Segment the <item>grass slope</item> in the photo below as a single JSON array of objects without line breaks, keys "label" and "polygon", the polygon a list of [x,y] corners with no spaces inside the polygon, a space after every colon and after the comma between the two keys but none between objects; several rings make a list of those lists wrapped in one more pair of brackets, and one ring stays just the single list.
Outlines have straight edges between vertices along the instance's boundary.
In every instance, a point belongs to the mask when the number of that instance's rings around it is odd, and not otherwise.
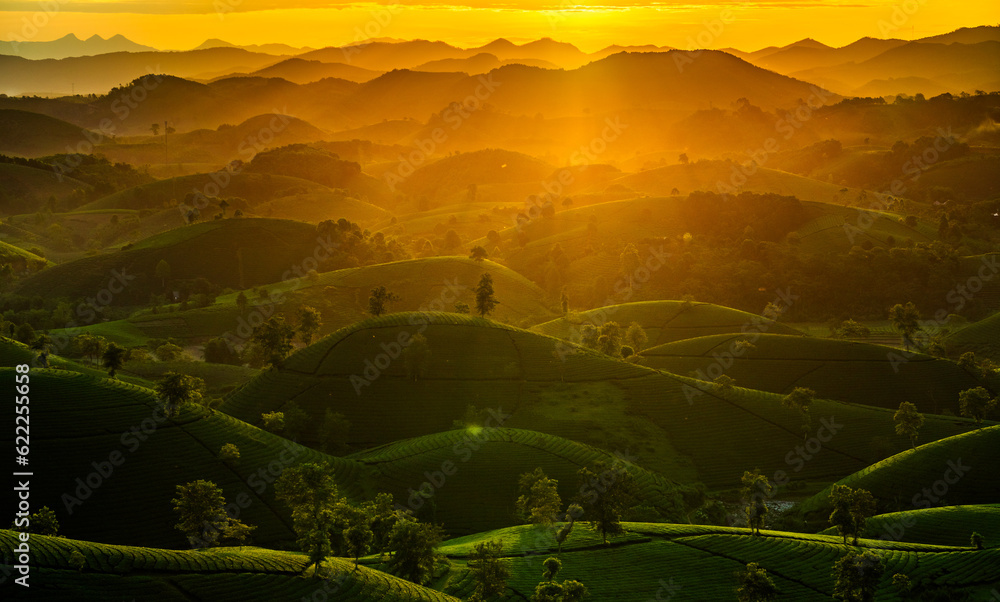
[{"label": "grass slope", "polygon": [[[309,578],[308,558],[302,553],[278,551],[253,547],[213,548],[201,550],[175,550],[103,544],[77,540],[34,535],[30,539],[32,554],[30,580],[32,599],[101,601],[121,598],[188,601],[213,599],[274,600],[322,599],[338,601],[377,602],[383,600],[449,602],[455,598],[366,567],[354,570],[353,561],[337,558],[327,558],[322,568],[324,580]],[[0,529],[0,550],[6,560],[16,544],[16,533]],[[69,558],[75,550],[86,558],[82,569],[72,565]]]},{"label": "grass slope", "polygon": [[[881,514],[869,519],[866,526],[867,537],[894,541],[911,542],[951,546],[969,546],[971,533],[976,531],[985,537],[986,547],[996,547],[996,542],[1000,540],[1000,504],[985,504],[938,507]],[[837,535],[836,529],[832,527],[822,532],[826,534]]]},{"label": "grass slope", "polygon": [[[546,296],[535,284],[509,269],[489,261],[477,262],[464,257],[434,257],[352,268],[323,273],[314,281],[304,279],[265,286],[269,297],[282,299],[279,311],[293,312],[302,305],[312,306],[321,312],[323,323],[320,333],[326,334],[369,317],[367,304],[371,289],[384,284],[401,299],[391,304],[393,310],[414,310],[451,311],[457,301],[475,307],[474,290],[482,274],[489,273],[493,278],[496,295],[500,302],[494,314],[500,319],[518,323],[551,317],[554,313],[542,300]],[[188,339],[217,336],[229,331],[239,335],[246,318],[240,316],[236,303],[238,292],[217,297],[216,303],[208,307],[165,313],[140,312],[127,320],[109,324],[124,324],[123,329],[156,338],[171,336]],[[246,294],[252,305],[257,296],[247,290]]]},{"label": "grass slope", "polygon": [[[615,538],[608,548],[582,525],[577,525],[559,557],[563,563],[557,579],[576,579],[586,584],[592,599],[611,602],[645,600],[734,600],[737,574],[749,562],[756,562],[767,570],[779,589],[779,600],[811,601],[831,599],[834,582],[831,573],[834,562],[849,550],[837,537],[765,531],[759,536],[750,536],[745,529],[669,524],[625,523],[628,536]],[[905,573],[916,583],[928,581],[976,596],[975,600],[987,600],[991,589],[1000,583],[1000,548],[976,551],[966,547],[945,547],[861,539],[861,548],[870,548],[883,557],[887,569],[878,586],[877,600],[900,600],[893,587],[891,576],[898,572]],[[501,541],[513,574],[504,600],[518,600],[531,595],[541,579],[542,560],[555,553],[528,527],[517,527],[449,541],[441,548],[455,566],[443,590],[458,597],[470,596],[474,584],[467,570],[468,556],[475,542],[491,539]]]},{"label": "grass slope", "polygon": [[[186,539],[172,525],[177,521],[170,502],[176,485],[199,479],[214,480],[223,490],[228,502],[238,502],[240,519],[258,527],[252,538],[256,544],[272,545],[293,540],[287,510],[274,499],[273,488],[268,482],[284,467],[306,461],[330,461],[336,464],[336,477],[346,495],[357,497],[365,494],[364,468],[356,462],[329,457],[238,421],[227,415],[194,408],[183,409],[177,417],[164,420],[154,393],[149,389],[60,370],[34,370],[30,373],[32,465],[46,467],[45,478],[33,481],[32,500],[34,508],[47,505],[55,511],[65,536],[95,541],[166,547],[187,547]],[[236,464],[227,465],[216,457],[225,442],[238,445],[242,456]],[[13,391],[14,370],[0,368],[0,382]],[[12,418],[0,440],[13,446]],[[107,465],[113,455],[119,465]],[[64,495],[79,499],[81,505]]]},{"label": "grass slope", "polygon": [[[803,443],[799,413],[782,408],[780,395],[740,388],[719,392],[707,383],[615,360],[549,337],[476,318],[454,314],[390,314],[347,327],[290,356],[281,369],[265,371],[225,399],[220,409],[250,423],[259,423],[261,413],[280,409],[292,399],[319,424],[327,408],[344,414],[353,424],[348,443],[363,448],[447,430],[469,405],[511,414],[504,427],[529,429],[637,457],[635,463],[681,483],[701,481],[714,488],[735,487],[743,470],[758,467],[770,475],[783,470],[795,481],[833,481],[907,447],[908,442],[894,434],[890,410],[826,400],[813,403],[814,430],[825,419],[837,433],[825,443],[808,443],[814,454],[798,454]],[[409,377],[397,342],[402,335],[422,333],[432,354],[423,374],[416,381]],[[933,440],[965,431],[969,420],[928,416],[921,440]],[[306,431],[302,440],[315,443],[317,435]]]},{"label": "grass slope", "polygon": [[1000,359],[1000,311],[960,329],[949,336],[946,340],[949,350],[959,353],[970,351],[996,359]]},{"label": "grass slope", "polygon": [[518,477],[541,466],[550,477],[559,481],[559,495],[568,503],[580,492],[579,467],[595,465],[598,461],[626,470],[634,477],[642,504],[649,506],[665,519],[680,520],[683,516],[683,504],[675,484],[656,474],[635,466],[629,466],[611,453],[554,436],[521,429],[481,427],[461,429],[394,442],[352,455],[348,458],[369,466],[380,489],[392,493],[398,502],[411,509],[421,519],[441,524],[452,534],[471,533],[518,523],[513,507],[518,495]]},{"label": "grass slope", "polygon": [[[948,438],[933,441],[895,455],[840,480],[840,484],[868,490],[877,498],[882,511],[904,511],[942,506],[1000,503],[1000,482],[995,478],[996,450],[1000,448],[1000,424],[978,429]],[[803,502],[801,510],[808,516],[822,514],[828,505],[829,489]]]},{"label": "grass slope", "polygon": [[[283,273],[300,264],[304,258],[313,256],[319,242],[314,227],[300,222],[264,219],[228,219],[196,224],[175,229],[144,240],[123,251],[83,258],[42,271],[20,282],[16,290],[21,294],[76,298],[93,297],[111,291],[111,303],[118,305],[146,303],[151,292],[163,291],[162,279],[156,275],[156,268],[161,259],[169,264],[171,281],[203,277],[221,287],[244,288],[280,280]],[[125,274],[120,280],[115,274]]]},{"label": "grass slope", "polygon": [[[719,334],[670,343],[645,350],[642,355],[644,365],[680,374],[699,371],[711,380],[721,371],[735,380],[739,386],[787,395],[794,387],[809,387],[821,397],[896,410],[902,401],[914,402],[922,412],[942,413],[946,409],[958,415],[958,396],[961,391],[979,386],[978,381],[951,361],[920,354],[905,359],[901,350],[865,343],[768,333],[753,337],[737,334]],[[734,344],[742,340],[751,340],[755,348],[740,352]]]},{"label": "grass slope", "polygon": [[[536,326],[531,329],[546,335],[579,342],[580,338],[579,327],[587,323],[598,327],[606,322],[613,321],[626,328],[633,322],[638,323],[648,336],[647,348],[684,339],[726,333],[739,333],[748,329],[750,325],[761,321],[761,317],[746,312],[707,303],[687,303],[679,301],[648,301],[622,304],[599,308],[560,318]],[[770,326],[770,332],[790,335],[801,334],[794,329],[783,324],[777,323]]]}]

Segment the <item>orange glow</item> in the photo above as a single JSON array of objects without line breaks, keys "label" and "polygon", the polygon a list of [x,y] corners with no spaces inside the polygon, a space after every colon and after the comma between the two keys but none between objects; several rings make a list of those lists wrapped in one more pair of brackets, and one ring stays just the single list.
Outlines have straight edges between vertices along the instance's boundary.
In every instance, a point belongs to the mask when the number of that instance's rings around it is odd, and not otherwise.
[{"label": "orange glow", "polygon": [[[522,0],[504,3],[488,0],[467,0],[460,4],[398,5],[391,10],[380,4],[345,3],[335,8],[309,8],[313,0],[300,0],[291,8],[272,9],[270,0],[221,0],[217,2],[101,3],[91,12],[0,11],[0,38],[44,41],[74,33],[81,37],[122,34],[136,42],[164,49],[189,49],[212,37],[238,44],[279,42],[297,46],[325,47],[372,37],[442,40],[463,47],[477,46],[502,36],[516,42],[546,37],[575,44],[587,52],[613,44],[655,44],[687,49],[692,47],[756,49],[770,45],[784,45],[808,36],[831,46],[842,46],[864,36],[911,39],[943,33],[961,27],[1000,22],[1000,4],[992,0],[947,3],[912,1],[919,8],[911,15],[904,13],[901,2],[769,2],[636,5],[627,0],[587,3]],[[66,5],[80,11],[89,2]],[[112,9],[120,3],[122,12],[96,12]],[[33,5],[22,2],[17,8],[29,8]],[[230,7],[218,13],[214,7]]]}]

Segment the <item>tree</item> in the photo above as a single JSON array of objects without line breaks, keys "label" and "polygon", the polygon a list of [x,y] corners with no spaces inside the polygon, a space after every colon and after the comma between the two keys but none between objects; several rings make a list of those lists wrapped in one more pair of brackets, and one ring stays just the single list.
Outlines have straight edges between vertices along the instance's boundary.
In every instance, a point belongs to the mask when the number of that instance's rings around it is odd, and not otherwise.
[{"label": "tree", "polygon": [[687,154],[685,153],[681,153],[678,159],[679,163],[683,164],[685,165],[689,163],[689,158]]},{"label": "tree", "polygon": [[417,380],[420,376],[424,375],[430,362],[431,352],[427,339],[421,334],[416,334],[411,338],[409,343],[403,352],[404,365],[408,377]]},{"label": "tree", "polygon": [[552,582],[560,570],[562,566],[560,559],[553,557],[548,557],[543,563],[543,579]]},{"label": "tree", "polygon": [[358,568],[358,561],[360,556],[366,554],[370,549],[373,542],[373,533],[368,523],[364,521],[360,521],[350,526],[344,530],[344,536],[348,551],[355,560],[355,572]]},{"label": "tree", "polygon": [[97,336],[87,333],[76,336],[75,341],[81,353],[85,356],[89,358],[92,363],[96,360],[96,358],[102,356],[106,345],[106,341],[103,337]]},{"label": "tree", "polygon": [[365,503],[364,509],[373,534],[373,542],[374,550],[381,552],[388,549],[392,531],[398,521],[414,520],[410,515],[408,510],[399,510],[395,508],[392,494],[386,493],[378,493],[375,499]]},{"label": "tree", "polygon": [[972,532],[970,539],[971,546],[978,550],[981,550],[985,548],[985,540],[983,536],[977,532]]},{"label": "tree", "polygon": [[123,367],[129,350],[113,342],[108,345],[102,356],[103,367],[108,370],[108,373],[111,378],[115,378],[118,370]]},{"label": "tree", "polygon": [[47,506],[42,506],[38,511],[28,516],[28,524],[25,526],[18,526],[16,522],[11,525],[11,530],[33,534],[52,536],[58,536],[60,526],[56,514]]},{"label": "tree", "polygon": [[569,301],[567,293],[565,287],[562,287],[560,295],[560,303],[563,315],[566,315],[568,312],[568,301]]},{"label": "tree", "polygon": [[835,562],[833,569],[833,576],[835,580],[833,595],[834,599],[846,602],[874,602],[879,582],[885,570],[884,562],[881,556],[870,550],[860,554],[853,550]]},{"label": "tree", "polygon": [[468,304],[464,302],[456,302],[454,305],[454,309],[456,313],[463,314],[470,314],[470,308]]},{"label": "tree", "polygon": [[622,332],[620,327],[617,322],[609,321],[601,325],[598,332],[597,341],[597,350],[607,355],[619,358],[622,345]]},{"label": "tree", "polygon": [[282,433],[285,429],[285,417],[283,412],[274,411],[261,414],[261,418],[262,428],[267,431],[273,433]]},{"label": "tree", "polygon": [[478,262],[480,262],[487,258],[488,258],[488,253],[484,247],[477,245],[470,250],[470,258]]},{"label": "tree", "polygon": [[637,249],[632,243],[628,243],[624,248],[620,256],[620,266],[623,273],[626,277],[628,282],[630,292],[633,288],[633,278],[636,270],[640,265],[641,261]]},{"label": "tree", "polygon": [[632,322],[626,330],[624,339],[634,350],[637,354],[644,347],[648,340],[648,337],[644,329],[636,322]]},{"label": "tree", "polygon": [[846,545],[848,536],[853,536],[853,544],[857,546],[859,538],[865,529],[867,520],[876,513],[876,505],[871,493],[863,489],[853,489],[844,485],[834,484],[831,491],[830,500],[833,510],[829,517],[830,524],[836,527],[843,537]]},{"label": "tree", "polygon": [[185,352],[181,347],[172,343],[165,343],[156,348],[155,354],[160,361],[168,362],[180,360],[185,357]]},{"label": "tree", "polygon": [[27,345],[31,345],[36,339],[36,335],[33,327],[28,323],[26,322],[21,324],[17,327],[16,336],[15,338],[19,341]]},{"label": "tree", "polygon": [[318,577],[320,562],[332,553],[331,533],[340,499],[331,466],[317,463],[305,463],[298,466],[285,469],[275,483],[275,496],[291,509],[293,524],[297,537],[297,544],[309,557],[310,562],[314,567],[314,577]]},{"label": "tree", "polygon": [[889,319],[893,327],[902,334],[905,349],[908,350],[912,341],[912,337],[920,328],[920,314],[915,305],[911,302],[907,302],[905,305],[899,304],[894,305],[889,311]]},{"label": "tree", "polygon": [[484,272],[475,290],[475,303],[477,312],[484,318],[492,312],[498,304],[498,302],[494,294],[493,281],[492,275]]},{"label": "tree", "polygon": [[507,580],[512,576],[508,561],[501,558],[503,547],[500,541],[490,540],[477,543],[474,548],[467,565],[476,585],[474,590],[473,597],[469,600],[486,600],[503,594],[506,589]]},{"label": "tree", "polygon": [[205,387],[205,382],[199,378],[167,371],[163,376],[161,380],[157,382],[155,389],[159,397],[164,403],[167,417],[171,416],[183,405],[191,403],[200,403],[203,398]]},{"label": "tree", "polygon": [[571,504],[568,508],[565,518],[568,519],[556,533],[557,551],[561,554],[561,549],[563,544],[572,532],[576,519],[583,515],[583,508],[578,504]]},{"label": "tree", "polygon": [[551,525],[555,520],[561,506],[561,499],[557,490],[558,482],[545,474],[540,466],[531,472],[521,474],[519,478],[519,487],[520,495],[516,502],[515,508],[518,515],[522,520],[537,525]]},{"label": "tree", "polygon": [[309,345],[313,337],[319,329],[322,323],[320,312],[314,308],[307,306],[303,306],[297,311],[298,326],[298,330],[301,340],[305,345]]},{"label": "tree", "polygon": [[371,290],[371,294],[369,300],[369,311],[373,316],[377,317],[386,312],[387,305],[392,302],[399,301],[400,297],[394,293],[388,291],[384,285]]},{"label": "tree", "polygon": [[239,461],[240,455],[240,451],[237,445],[230,443],[226,443],[221,446],[219,454],[219,458],[224,462],[229,463],[235,463]]},{"label": "tree", "polygon": [[810,411],[810,404],[816,399],[816,392],[809,388],[797,387],[782,399],[782,404],[784,407],[796,410],[800,413],[803,422],[802,427],[803,437],[807,438],[810,431],[811,420]]},{"label": "tree", "polygon": [[166,281],[171,277],[171,266],[165,259],[161,259],[157,264],[155,268],[155,276],[161,278],[161,284],[163,289],[166,290]]},{"label": "tree", "polygon": [[87,565],[87,561],[85,556],[78,550],[74,549],[69,557],[69,566],[77,568],[78,572],[82,572],[83,568]]},{"label": "tree", "polygon": [[908,437],[911,443],[911,448],[915,448],[915,444],[920,428],[923,424],[925,419],[923,415],[917,411],[917,407],[913,403],[904,401],[900,403],[899,407],[893,418],[895,425],[895,431],[898,435]]},{"label": "tree", "polygon": [[286,323],[283,316],[273,316],[254,330],[250,340],[262,350],[266,357],[267,363],[272,367],[279,367],[292,349],[292,340],[296,331]]},{"label": "tree", "polygon": [[240,291],[236,298],[236,304],[238,311],[241,316],[245,314],[248,305],[248,301],[247,297],[243,291]]},{"label": "tree", "polygon": [[291,401],[286,404],[282,410],[284,422],[283,436],[287,438],[295,440],[304,433],[311,420],[308,414],[298,406],[297,402]]},{"label": "tree", "polygon": [[722,392],[729,392],[733,390],[736,381],[727,375],[723,374],[714,379],[712,382],[716,389]]},{"label": "tree", "polygon": [[746,570],[737,572],[738,586],[736,590],[738,602],[770,602],[777,598],[778,590],[765,568],[759,567],[757,563],[751,562],[746,565]]},{"label": "tree", "polygon": [[342,452],[347,449],[347,439],[351,424],[343,414],[335,412],[327,408],[324,415],[324,419],[321,425],[319,433],[319,439],[321,444],[321,448],[325,453]]},{"label": "tree", "polygon": [[221,539],[233,538],[243,540],[256,527],[251,527],[229,516],[224,508],[226,504],[222,489],[213,482],[206,480],[198,480],[176,487],[176,497],[171,500],[174,510],[179,516],[179,521],[174,527],[183,532],[192,546],[202,548],[217,545]]},{"label": "tree", "polygon": [[989,391],[983,387],[978,387],[963,391],[959,394],[960,408],[961,415],[972,419],[976,421],[977,425],[981,425],[983,420],[988,413],[995,407],[997,400],[991,397]]},{"label": "tree", "polygon": [[393,552],[390,562],[390,567],[396,575],[418,584],[423,584],[430,580],[437,557],[436,549],[443,537],[443,530],[440,526],[403,520],[396,523],[390,535],[389,547]]},{"label": "tree", "polygon": [[158,136],[160,126],[159,123],[152,123],[150,127],[150,129],[152,132],[154,136]]},{"label": "tree", "polygon": [[204,360],[209,363],[235,365],[239,365],[241,362],[239,355],[231,345],[229,341],[222,337],[217,337],[208,341],[205,345],[203,352]]},{"label": "tree", "polygon": [[747,519],[747,523],[752,532],[760,535],[760,527],[764,525],[765,518],[769,510],[765,502],[770,496],[772,487],[766,476],[762,475],[758,468],[753,471],[745,471],[741,479],[741,499],[743,503],[743,509]]},{"label": "tree", "polygon": [[597,462],[593,469],[586,467],[579,470],[577,474],[581,477],[580,504],[586,510],[591,528],[601,532],[604,543],[607,544],[608,535],[615,535],[624,532],[621,522],[623,515],[634,505],[637,498],[637,489],[633,478],[623,467],[607,468],[605,463]]},{"label": "tree", "polygon": [[585,585],[579,581],[573,580],[566,580],[561,583],[553,581],[543,581],[536,586],[535,592],[532,598],[532,602],[578,602],[584,599],[589,593]]}]

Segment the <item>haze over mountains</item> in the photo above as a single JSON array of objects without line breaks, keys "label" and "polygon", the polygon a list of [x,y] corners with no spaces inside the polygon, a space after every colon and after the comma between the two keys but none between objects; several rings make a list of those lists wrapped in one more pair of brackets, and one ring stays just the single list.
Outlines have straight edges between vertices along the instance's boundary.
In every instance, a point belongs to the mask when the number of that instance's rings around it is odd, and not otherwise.
[{"label": "haze over mountains", "polygon": [[[95,36],[83,41],[72,35],[50,42],[2,43],[0,61],[0,92],[10,95],[37,94],[44,95],[97,94],[152,72],[205,81],[237,75],[280,77],[302,84],[333,77],[359,82],[395,69],[437,72],[462,72],[475,76],[514,62],[545,69],[575,69],[620,52],[664,52],[671,49],[665,46],[611,46],[589,54],[570,44],[546,38],[518,45],[501,38],[480,47],[463,49],[443,42],[420,40],[403,41],[387,39],[323,49],[297,48],[283,44],[236,45],[220,40],[208,40],[193,50],[164,52],[136,44],[119,35],[107,40]],[[912,41],[865,38],[841,48],[833,48],[808,38],[781,48],[770,47],[750,52],[728,48],[724,50],[759,67],[820,85],[840,94],[848,95],[866,91],[871,94],[971,92],[977,89],[994,90],[1000,82],[1000,27],[982,26]],[[36,63],[33,59],[53,59]]]},{"label": "haze over mountains", "polygon": [[[810,38],[750,52],[617,44],[592,53],[561,41],[503,38],[469,49],[437,41],[382,38],[342,47],[300,48],[237,28],[242,47],[223,40],[246,15],[233,15],[195,49],[149,49],[118,36],[26,45],[32,56],[0,54],[0,186],[0,389],[17,392],[16,409],[0,417],[0,444],[15,449],[15,476],[31,468],[30,520],[0,526],[0,598],[7,599],[14,574],[48,600],[439,602],[593,602],[766,600],[1000,601],[1000,481],[994,476],[1000,434],[1000,28],[978,27],[915,41],[865,38],[837,49]],[[752,579],[760,596],[737,593]]]}]

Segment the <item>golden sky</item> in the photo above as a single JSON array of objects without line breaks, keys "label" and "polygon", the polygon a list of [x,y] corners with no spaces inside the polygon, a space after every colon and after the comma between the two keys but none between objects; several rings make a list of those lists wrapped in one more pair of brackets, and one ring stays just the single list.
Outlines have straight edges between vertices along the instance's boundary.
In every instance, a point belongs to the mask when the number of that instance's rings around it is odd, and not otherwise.
[{"label": "golden sky", "polygon": [[83,38],[96,34],[106,37],[119,33],[137,42],[163,49],[189,49],[212,37],[238,44],[279,42],[297,46],[324,47],[374,37],[441,40],[464,47],[477,46],[502,36],[516,42],[545,37],[571,42],[589,52],[611,44],[653,44],[684,48],[734,48],[752,50],[771,45],[784,45],[808,36],[831,46],[842,46],[864,36],[911,39],[944,33],[961,27],[1000,24],[1000,0],[847,0],[837,1],[775,0],[760,2],[705,2],[698,4],[668,0],[646,4],[631,0],[452,0],[435,4],[412,0],[390,6],[337,0],[155,0],[151,1],[49,0],[45,2],[0,0],[0,40],[53,40],[71,32]]}]

